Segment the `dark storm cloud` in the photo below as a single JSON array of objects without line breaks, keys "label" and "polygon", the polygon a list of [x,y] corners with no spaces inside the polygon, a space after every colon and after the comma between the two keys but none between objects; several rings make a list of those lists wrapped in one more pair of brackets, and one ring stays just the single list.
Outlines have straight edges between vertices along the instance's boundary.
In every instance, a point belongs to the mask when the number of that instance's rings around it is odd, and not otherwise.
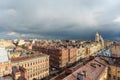
[{"label": "dark storm cloud", "polygon": [[33,38],[52,39],[94,39],[94,35],[96,31],[100,32],[101,35],[106,39],[120,39],[119,37],[120,27],[120,13],[119,9],[120,5],[120,1],[118,0],[18,0],[0,0],[0,25],[1,31],[0,29],[1,38],[22,38]]}]

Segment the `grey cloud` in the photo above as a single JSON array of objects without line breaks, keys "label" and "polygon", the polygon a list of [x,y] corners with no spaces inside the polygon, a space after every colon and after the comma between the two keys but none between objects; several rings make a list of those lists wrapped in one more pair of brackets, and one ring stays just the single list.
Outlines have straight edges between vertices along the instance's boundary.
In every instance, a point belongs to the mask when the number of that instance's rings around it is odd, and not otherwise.
[{"label": "grey cloud", "polygon": [[[103,33],[104,38],[109,39],[119,39],[119,25],[113,22],[113,21],[120,13],[119,9],[120,1],[118,0],[49,0],[51,1],[45,0],[18,0],[20,1],[12,0],[1,0],[0,3],[0,29],[1,27],[0,33],[5,35],[9,37],[10,37],[10,35],[6,35],[8,33],[15,32],[23,35],[24,33],[23,39],[25,35],[29,37],[33,37],[49,39],[94,39],[94,35],[96,31],[99,31],[102,35]],[[111,32],[112,30],[111,36],[109,36],[109,32]],[[5,38],[6,37],[1,36],[1,38]],[[29,34],[32,35],[34,35],[33,36],[29,36]]]}]

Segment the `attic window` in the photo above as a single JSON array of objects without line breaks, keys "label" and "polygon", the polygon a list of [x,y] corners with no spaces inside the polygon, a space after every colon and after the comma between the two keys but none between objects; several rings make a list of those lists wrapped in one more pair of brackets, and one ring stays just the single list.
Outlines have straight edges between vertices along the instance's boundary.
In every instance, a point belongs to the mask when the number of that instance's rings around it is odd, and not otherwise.
[{"label": "attic window", "polygon": [[93,63],[92,63],[89,65],[93,67],[96,68],[96,65]]}]

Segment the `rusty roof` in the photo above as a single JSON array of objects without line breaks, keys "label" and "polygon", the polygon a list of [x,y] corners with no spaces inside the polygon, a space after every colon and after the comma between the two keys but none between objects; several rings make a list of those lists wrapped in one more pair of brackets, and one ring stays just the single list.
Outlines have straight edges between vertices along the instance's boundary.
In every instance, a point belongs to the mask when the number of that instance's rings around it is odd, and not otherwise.
[{"label": "rusty roof", "polygon": [[98,80],[101,75],[105,69],[106,68],[108,67],[103,63],[102,64],[103,61],[98,57],[89,62],[88,63],[77,70],[75,71],[71,74],[64,78],[63,80],[77,80],[77,76],[79,72],[80,73],[83,74],[81,73],[86,72],[86,78],[84,75],[84,80]]}]

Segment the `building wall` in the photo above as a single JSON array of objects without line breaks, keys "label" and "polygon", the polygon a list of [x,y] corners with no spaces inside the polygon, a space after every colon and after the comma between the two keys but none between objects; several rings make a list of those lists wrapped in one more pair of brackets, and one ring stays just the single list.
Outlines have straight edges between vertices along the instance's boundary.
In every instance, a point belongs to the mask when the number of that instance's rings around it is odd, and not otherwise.
[{"label": "building wall", "polygon": [[105,41],[104,44],[105,49],[106,48],[112,45],[114,43],[111,41]]},{"label": "building wall", "polygon": [[82,47],[78,48],[78,51],[76,55],[77,55],[76,61],[81,60],[79,59],[85,58],[85,48],[81,46]]},{"label": "building wall", "polygon": [[95,42],[93,43],[92,43],[89,45],[87,45],[83,47],[82,46],[79,48],[78,49],[77,58],[76,56],[76,61],[77,61],[81,58],[85,58],[85,57],[89,58],[91,56],[95,53],[99,51],[100,49],[100,44]]},{"label": "building wall", "polygon": [[17,79],[22,75],[20,74],[22,73],[18,72],[13,76],[15,80],[19,80]]},{"label": "building wall", "polygon": [[20,57],[20,54],[22,53],[10,53],[9,56],[10,60],[12,58]]},{"label": "building wall", "polygon": [[116,46],[112,46],[111,51],[112,54],[120,55],[120,46],[118,45],[114,45]]},{"label": "building wall", "polygon": [[101,48],[101,44],[100,43],[96,43],[97,49],[98,52]]},{"label": "building wall", "polygon": [[27,72],[28,77],[27,75],[28,79],[28,80],[32,80],[33,78],[40,79],[45,77],[49,75],[49,56],[40,56],[38,57],[37,57],[29,59],[23,61],[22,59],[22,61],[12,62],[12,65],[15,66],[21,66],[25,68]]},{"label": "building wall", "polygon": [[20,67],[14,66],[12,66],[12,76],[14,79],[15,80],[28,80],[27,73],[25,68],[18,66]]},{"label": "building wall", "polygon": [[77,52],[77,48],[72,48],[68,49],[68,62],[70,63],[74,63],[76,60],[76,55],[78,51]]},{"label": "building wall", "polygon": [[90,48],[90,46],[88,44],[85,48],[85,52],[86,50],[85,54],[86,58],[89,58],[90,56],[90,51],[91,53]]},{"label": "building wall", "polygon": [[100,50],[100,46],[98,44],[96,45],[92,44],[90,47],[90,55],[92,55]]},{"label": "building wall", "polygon": [[102,75],[101,75],[99,80],[108,80],[108,67],[106,67],[105,70],[104,70]]},{"label": "building wall", "polygon": [[60,62],[61,61],[60,67],[66,67],[64,66],[68,65],[68,50],[66,49],[62,49],[61,51],[61,55],[62,54],[60,58],[61,58]]},{"label": "building wall", "polygon": [[110,66],[109,69],[108,73],[109,75],[108,76],[109,80],[120,80],[120,67],[114,66]]},{"label": "building wall", "polygon": [[5,62],[1,63],[0,61],[0,77],[10,74],[11,74],[12,70],[11,63],[9,60],[9,62]]},{"label": "building wall", "polygon": [[43,53],[50,55],[50,65],[55,67],[58,68],[62,68],[68,65],[69,64],[74,63],[76,60],[77,48],[72,48],[74,47],[69,48],[65,47],[67,48],[61,47],[60,48],[58,47],[51,48],[47,47],[35,46],[33,46],[33,49],[36,50],[41,51]]},{"label": "building wall", "polygon": [[94,45],[90,47],[90,55],[93,55],[97,50],[95,46]]},{"label": "building wall", "polygon": [[79,59],[83,58],[87,57],[88,58],[96,52],[100,50],[101,48],[100,43],[96,42],[93,42],[92,47],[90,44],[86,44],[88,45],[82,47],[82,46],[79,48],[74,47],[70,46],[65,46],[67,45],[62,46],[58,46],[54,45],[50,46],[52,45],[45,46],[41,46],[38,44],[32,46],[33,50],[36,50],[46,54],[50,55],[50,65],[57,68],[61,68],[67,66],[69,64],[71,64],[75,62],[76,61],[81,60]]}]

